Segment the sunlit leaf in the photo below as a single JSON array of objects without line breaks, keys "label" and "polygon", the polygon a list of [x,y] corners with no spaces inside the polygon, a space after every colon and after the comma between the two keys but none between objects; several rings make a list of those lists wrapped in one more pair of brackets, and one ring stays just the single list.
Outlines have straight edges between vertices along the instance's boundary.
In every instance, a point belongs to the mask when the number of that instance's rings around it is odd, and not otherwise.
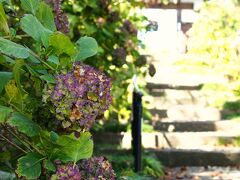
[{"label": "sunlit leaf", "polygon": [[49,30],[56,31],[56,28],[54,20],[54,16],[52,12],[52,10],[50,6],[43,2],[42,1],[39,5],[38,11],[37,11],[36,15],[39,20],[43,25],[45,27],[49,29]]},{"label": "sunlit leaf", "polygon": [[79,39],[76,43],[78,51],[76,57],[75,56],[75,61],[81,61],[87,58],[95,55],[98,51],[98,45],[95,39],[91,37],[83,37]]},{"label": "sunlit leaf", "polygon": [[5,90],[7,95],[9,99],[9,102],[13,101],[11,100],[17,101],[17,98],[18,100],[20,93],[19,95],[19,91],[14,80],[10,80],[5,87]]},{"label": "sunlit leaf", "polygon": [[17,170],[16,169],[17,174],[21,177],[26,177],[26,179],[35,179],[40,176],[41,172],[41,164],[42,156],[39,155],[39,154],[31,152],[24,156],[18,159]]},{"label": "sunlit leaf", "polygon": [[85,133],[81,133],[79,138],[76,138],[73,134],[69,135],[63,135],[58,137],[57,144],[62,147],[60,149],[61,154],[59,157],[62,161],[66,162],[71,161],[76,162],[80,160],[81,159],[85,159],[91,157],[93,150],[93,142],[91,138],[91,134],[88,132],[83,132]]},{"label": "sunlit leaf", "polygon": [[4,11],[2,3],[0,1],[0,32],[4,32],[5,34],[9,34],[9,29],[6,16],[5,11]]},{"label": "sunlit leaf", "polygon": [[29,53],[28,49],[21,45],[15,43],[11,41],[0,37],[0,53],[7,55],[12,57],[25,59],[29,57]]},{"label": "sunlit leaf", "polygon": [[67,55],[71,56],[75,55],[76,51],[74,44],[72,43],[69,37],[63,34],[58,32],[59,33],[54,33],[54,34],[50,36],[49,41],[49,46],[51,46],[55,52],[55,53],[59,55],[63,54],[67,54]]},{"label": "sunlit leaf", "polygon": [[35,15],[37,8],[38,10],[39,4],[39,0],[21,0],[21,5],[24,10],[28,12],[30,12]]},{"label": "sunlit leaf", "polygon": [[29,35],[35,40],[38,42],[42,42],[45,47],[49,46],[48,45],[48,39],[49,37],[52,33],[52,31],[46,28],[39,22],[37,18],[30,14],[27,14],[21,19],[20,24],[23,31]]}]

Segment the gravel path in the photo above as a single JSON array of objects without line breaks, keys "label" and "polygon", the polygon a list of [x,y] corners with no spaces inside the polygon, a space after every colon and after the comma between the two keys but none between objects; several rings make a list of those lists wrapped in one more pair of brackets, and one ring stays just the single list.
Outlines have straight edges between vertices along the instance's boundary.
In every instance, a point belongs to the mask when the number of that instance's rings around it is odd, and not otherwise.
[{"label": "gravel path", "polygon": [[240,180],[240,168],[238,167],[213,167],[207,166],[209,167],[181,167],[169,169],[167,169],[165,178],[163,179],[166,180],[179,180],[177,179],[184,180]]}]

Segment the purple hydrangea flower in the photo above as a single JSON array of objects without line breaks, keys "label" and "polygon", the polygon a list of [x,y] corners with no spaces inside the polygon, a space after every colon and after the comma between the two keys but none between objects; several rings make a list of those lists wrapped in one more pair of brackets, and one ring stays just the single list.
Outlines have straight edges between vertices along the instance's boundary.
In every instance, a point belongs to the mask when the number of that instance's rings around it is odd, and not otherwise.
[{"label": "purple hydrangea flower", "polygon": [[56,26],[58,31],[62,31],[61,32],[66,34],[67,33],[70,31],[68,18],[64,11],[61,9],[61,5],[63,0],[46,0],[46,2],[52,6],[54,14],[55,14],[54,21],[55,19],[55,24]]},{"label": "purple hydrangea flower", "polygon": [[66,165],[61,165],[57,167],[56,175],[55,173],[51,178],[53,180],[81,180],[81,175],[79,171],[79,169],[77,165],[68,164]]},{"label": "purple hydrangea flower", "polygon": [[107,110],[110,105],[112,101],[112,97],[110,93],[111,86],[111,82],[109,78],[102,72],[92,67],[87,65],[83,65],[79,63],[75,63],[72,71],[66,74],[61,74],[56,77],[56,82],[55,86],[47,88],[46,93],[50,95],[45,101],[50,102],[54,105],[55,109],[56,116],[58,119],[63,121],[62,124],[64,128],[70,127],[80,127],[87,130],[92,126],[95,120],[99,117]]},{"label": "purple hydrangea flower", "polygon": [[79,165],[79,167],[82,179],[87,179],[100,180],[98,179],[107,180],[115,180],[116,176],[114,170],[113,170],[111,165],[104,157],[100,156],[101,157],[92,157],[86,160],[82,160]]}]

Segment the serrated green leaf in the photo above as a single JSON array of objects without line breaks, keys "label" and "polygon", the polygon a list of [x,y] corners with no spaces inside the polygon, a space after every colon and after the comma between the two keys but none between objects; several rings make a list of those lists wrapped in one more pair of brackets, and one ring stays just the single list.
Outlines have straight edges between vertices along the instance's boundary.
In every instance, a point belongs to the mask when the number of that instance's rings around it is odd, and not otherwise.
[{"label": "serrated green leaf", "polygon": [[14,112],[12,116],[7,122],[8,122],[10,126],[16,127],[19,131],[25,134],[30,137],[32,137],[39,134],[41,130],[40,126],[31,120],[27,117],[20,113],[16,112]]},{"label": "serrated green leaf", "polygon": [[4,123],[7,119],[9,117],[10,113],[14,112],[13,111],[11,108],[3,106],[0,105],[0,123]]},{"label": "serrated green leaf", "polygon": [[32,38],[38,42],[42,42],[45,47],[48,47],[48,40],[49,36],[53,33],[52,31],[46,28],[40,23],[36,17],[30,14],[27,14],[21,19],[20,24],[23,31],[32,37]]},{"label": "serrated green leaf", "polygon": [[7,18],[4,10],[3,7],[2,3],[0,1],[0,32],[4,32],[5,34],[9,34],[9,29],[7,21]]},{"label": "serrated green leaf", "polygon": [[52,12],[52,10],[50,6],[43,2],[42,1],[39,5],[38,11],[37,11],[36,15],[39,20],[43,25],[45,27],[49,29],[49,30],[56,31],[56,28],[54,20],[54,16]]},{"label": "serrated green leaf", "polygon": [[67,162],[71,161],[76,162],[80,160],[80,159],[84,159],[88,158],[92,156],[93,148],[93,142],[91,138],[91,134],[88,132],[83,132],[85,133],[81,133],[79,138],[77,138],[73,135],[75,134],[67,135],[63,135],[58,137],[57,144],[62,147],[60,149],[61,155],[59,155],[59,159],[65,162]]},{"label": "serrated green leaf", "polygon": [[24,10],[28,12],[30,12],[35,15],[37,8],[38,10],[39,4],[39,0],[21,0],[21,5]]},{"label": "serrated green leaf", "polygon": [[61,33],[58,32],[53,34],[49,37],[49,46],[51,46],[56,54],[59,55],[63,54],[67,54],[67,55],[71,56],[75,55],[76,51],[74,44],[72,43],[69,37]]},{"label": "serrated green leaf", "polygon": [[97,42],[94,38],[90,37],[83,37],[79,39],[76,43],[78,51],[78,52],[74,59],[76,60],[74,61],[81,61],[87,58],[95,55],[98,51],[98,46]]},{"label": "serrated green leaf", "polygon": [[26,48],[21,45],[15,43],[11,41],[0,37],[0,53],[7,54],[5,55],[11,56],[16,58],[20,58],[25,59],[29,57],[29,52],[27,48]]},{"label": "serrated green leaf", "polygon": [[17,174],[21,177],[26,177],[26,179],[34,179],[40,176],[41,172],[41,166],[42,156],[36,153],[31,153],[33,152],[27,154],[27,155],[22,157],[18,159],[17,170],[16,169]]},{"label": "serrated green leaf", "polygon": [[49,74],[45,74],[45,75],[40,76],[40,78],[48,83],[54,84],[55,83],[55,79],[54,76],[53,76]]},{"label": "serrated green leaf", "polygon": [[0,72],[0,93],[1,93],[5,86],[12,78],[13,77],[12,72]]}]

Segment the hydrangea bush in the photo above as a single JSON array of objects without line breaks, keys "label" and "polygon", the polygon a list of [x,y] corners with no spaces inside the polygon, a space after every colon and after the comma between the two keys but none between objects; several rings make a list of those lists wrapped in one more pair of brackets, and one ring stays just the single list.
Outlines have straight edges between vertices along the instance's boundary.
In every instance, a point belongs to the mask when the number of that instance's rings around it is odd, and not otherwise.
[{"label": "hydrangea bush", "polygon": [[83,129],[89,130],[96,119],[104,113],[109,107],[112,101],[112,98],[110,92],[111,87],[111,83],[110,79],[102,72],[90,66],[77,63],[74,63],[73,70],[65,74],[59,74],[56,78],[56,84],[47,87],[45,101],[49,101],[53,104],[55,112],[54,112],[59,120],[61,120],[64,128],[71,127],[75,127],[76,128],[80,127]]},{"label": "hydrangea bush", "polygon": [[[131,80],[134,74],[138,74],[138,77],[143,79],[147,72],[150,66],[145,57],[145,61],[141,61],[142,58],[140,53],[143,46],[138,37],[138,31],[145,32],[149,22],[148,22],[147,18],[143,16],[139,13],[144,4],[138,0],[122,0],[121,2],[118,0],[84,0],[84,4],[82,1],[73,1],[63,0],[63,7],[69,16],[69,21],[71,28],[70,33],[71,39],[78,39],[79,35],[95,37],[98,41],[99,47],[99,53],[92,58],[86,59],[85,63],[92,65],[100,69],[104,69],[109,76],[113,79],[112,84],[113,104],[109,110],[109,112],[104,114],[106,119],[117,120],[127,123],[130,118],[132,87]],[[97,59],[96,63],[93,59]]]},{"label": "hydrangea bush", "polygon": [[95,121],[99,119],[109,107],[112,101],[111,92],[111,82],[104,72],[83,63],[82,61],[96,54],[98,47],[96,40],[87,36],[79,38],[76,42],[72,42],[66,34],[69,30],[67,17],[60,7],[61,0],[52,1],[28,0],[13,3],[3,0],[0,4],[0,115],[0,169],[13,174],[19,179],[58,179],[62,180],[109,179],[115,179],[115,174],[109,162],[104,157],[92,157],[93,149],[93,141],[89,130]]}]

